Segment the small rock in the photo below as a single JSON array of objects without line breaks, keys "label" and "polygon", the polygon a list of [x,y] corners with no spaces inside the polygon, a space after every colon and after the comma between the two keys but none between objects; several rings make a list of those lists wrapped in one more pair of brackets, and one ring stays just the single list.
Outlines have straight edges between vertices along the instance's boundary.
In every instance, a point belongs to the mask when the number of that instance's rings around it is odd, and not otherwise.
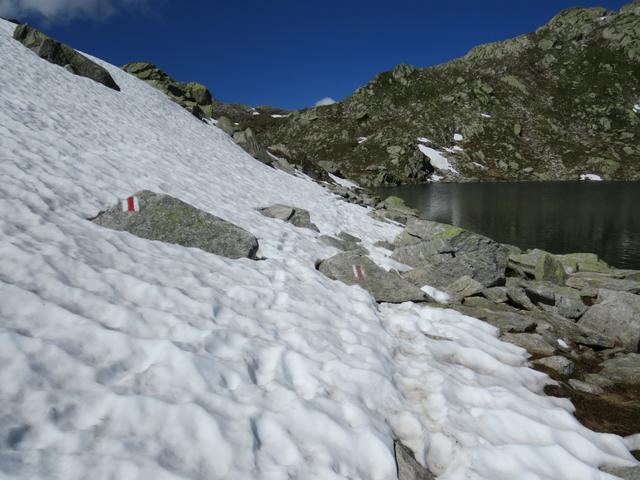
[{"label": "small rock", "polygon": [[420,464],[415,458],[411,450],[399,441],[396,441],[394,445],[395,455],[397,467],[397,472],[398,480],[434,480],[437,478],[431,472]]},{"label": "small rock", "polygon": [[570,375],[574,372],[575,368],[573,362],[565,357],[561,356],[553,356],[542,358],[532,362],[536,365],[542,366],[559,374],[559,375],[566,376]]},{"label": "small rock", "polygon": [[220,116],[217,121],[216,126],[222,130],[230,136],[233,136],[237,128],[234,124],[232,120],[225,116]]},{"label": "small rock", "polygon": [[507,296],[511,303],[519,308],[527,310],[535,310],[535,305],[531,301],[523,289],[519,288],[507,288]]},{"label": "small rock", "polygon": [[599,395],[605,392],[601,387],[575,379],[570,379],[568,382],[570,387],[578,391],[594,395]]},{"label": "small rock", "polygon": [[484,289],[481,293],[484,297],[490,300],[495,303],[503,303],[507,302],[508,298],[507,293],[507,287],[492,287],[490,288]]},{"label": "small rock", "polygon": [[262,214],[271,218],[275,218],[292,224],[293,225],[302,228],[306,228],[318,232],[320,231],[317,226],[311,222],[309,212],[303,209],[280,204],[276,204],[272,206],[263,208],[257,210]]},{"label": "small rock", "polygon": [[553,355],[556,350],[554,346],[549,344],[540,334],[532,333],[508,333],[501,336],[502,340],[519,346],[523,348],[533,355],[542,356],[546,356]]},{"label": "small rock", "polygon": [[633,353],[629,353],[604,361],[601,365],[603,369],[600,374],[613,381],[616,383],[621,383],[635,385],[640,385],[640,354]]},{"label": "small rock", "polygon": [[459,301],[465,298],[478,294],[484,289],[483,285],[468,276],[462,276],[454,282],[446,287],[445,291],[450,294],[450,300],[454,302]]},{"label": "small rock", "polygon": [[369,253],[367,249],[361,245],[357,243],[353,242],[348,242],[344,240],[337,238],[325,235],[321,235],[319,238],[320,241],[337,249],[343,251],[353,251],[365,255]]}]

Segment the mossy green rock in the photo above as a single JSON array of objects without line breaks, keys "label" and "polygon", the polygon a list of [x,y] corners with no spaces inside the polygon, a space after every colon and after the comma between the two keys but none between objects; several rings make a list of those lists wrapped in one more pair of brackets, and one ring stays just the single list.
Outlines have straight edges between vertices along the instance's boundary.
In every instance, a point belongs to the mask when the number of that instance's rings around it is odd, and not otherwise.
[{"label": "mossy green rock", "polygon": [[544,254],[538,258],[535,270],[535,278],[539,281],[547,281],[559,285],[564,285],[567,277],[563,264],[554,256],[549,254]]},{"label": "mossy green rock", "polygon": [[116,230],[126,231],[141,238],[200,249],[218,255],[233,259],[244,258],[255,259],[259,245],[255,236],[243,229],[227,221],[196,208],[171,196],[147,191],[142,191],[135,194],[139,200],[140,208],[138,212],[123,211],[120,203],[101,213],[92,221],[96,224]]}]

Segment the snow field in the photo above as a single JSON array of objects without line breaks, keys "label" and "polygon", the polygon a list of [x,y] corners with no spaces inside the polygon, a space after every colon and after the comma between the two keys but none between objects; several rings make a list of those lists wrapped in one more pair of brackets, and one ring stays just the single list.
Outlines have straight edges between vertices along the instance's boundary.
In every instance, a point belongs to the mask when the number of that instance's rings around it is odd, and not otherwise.
[{"label": "snow field", "polygon": [[[159,92],[112,66],[103,63],[123,90],[118,93],[42,60],[10,38],[14,25],[0,21],[0,393],[0,478],[42,479],[288,479],[394,479],[393,438],[398,436],[442,479],[611,479],[596,469],[599,464],[632,465],[624,439],[588,431],[573,418],[569,402],[542,395],[548,377],[527,368],[524,350],[498,341],[496,329],[482,322],[438,307],[376,304],[366,291],[329,280],[314,270],[314,261],[337,252],[318,241],[316,233],[262,216],[254,209],[280,202],[307,209],[324,235],[345,230],[360,237],[378,263],[391,266],[387,251],[372,246],[378,240],[393,240],[400,228],[371,219],[364,208],[343,202],[313,182],[274,170],[252,159],[214,126],[200,122]],[[230,260],[193,249],[149,241],[94,225],[85,219],[142,188],[167,193],[251,231],[259,238],[262,261]]]}]

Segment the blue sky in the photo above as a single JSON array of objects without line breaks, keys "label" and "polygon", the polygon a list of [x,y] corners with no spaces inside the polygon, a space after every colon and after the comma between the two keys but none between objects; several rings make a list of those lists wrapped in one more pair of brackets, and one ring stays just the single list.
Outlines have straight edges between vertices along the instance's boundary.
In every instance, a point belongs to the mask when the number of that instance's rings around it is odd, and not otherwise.
[{"label": "blue sky", "polygon": [[[507,38],[534,30],[562,9],[577,5],[576,0],[522,0],[516,1],[480,0],[395,0],[391,1],[333,0],[250,0],[238,1],[196,0],[0,0],[0,15],[12,15],[35,25],[62,41],[117,65],[137,60],[154,62],[180,81],[194,80],[208,85],[214,96],[223,101],[296,108],[310,106],[323,97],[344,98],[375,75],[400,63],[429,66],[460,56],[478,44]],[[628,2],[624,0],[581,0],[580,5],[616,9]]]}]

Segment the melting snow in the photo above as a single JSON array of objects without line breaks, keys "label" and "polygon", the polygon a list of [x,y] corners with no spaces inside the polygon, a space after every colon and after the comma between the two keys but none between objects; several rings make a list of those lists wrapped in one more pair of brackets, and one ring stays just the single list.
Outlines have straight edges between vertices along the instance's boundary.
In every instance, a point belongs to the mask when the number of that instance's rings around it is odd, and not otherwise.
[{"label": "melting snow", "polygon": [[360,144],[361,144],[367,141],[368,137],[358,137],[357,139],[357,143]]},{"label": "melting snow", "polygon": [[428,285],[424,285],[421,289],[423,291],[428,295],[439,303],[443,304],[447,304],[450,298],[449,294]]},{"label": "melting snow", "polygon": [[290,115],[286,114],[272,114],[271,117],[274,118],[286,118]]},{"label": "melting snow", "polygon": [[586,174],[581,174],[580,176],[580,180],[585,181],[600,181],[604,180],[599,176],[600,175],[588,173]]},{"label": "melting snow", "polygon": [[454,153],[463,151],[465,150],[461,147],[456,145],[457,146],[449,147],[444,147],[444,150],[450,153]]},{"label": "melting snow", "polygon": [[[384,250],[372,246],[378,240],[392,240],[401,228],[371,219],[367,209],[344,202],[307,178],[297,178],[253,160],[216,127],[201,122],[143,81],[103,62],[123,91],[117,92],[42,60],[10,38],[14,25],[0,20],[0,176],[0,415],[3,432],[10,432],[11,446],[0,449],[0,478],[71,479],[153,478],[159,480],[248,478],[261,479],[291,478],[395,480],[393,438],[399,437],[442,479],[506,480],[516,478],[611,479],[596,468],[603,463],[622,466],[635,463],[621,437],[594,433],[577,423],[568,400],[544,396],[543,388],[549,377],[526,367],[526,351],[498,340],[495,327],[452,311],[415,304],[377,305],[365,290],[327,279],[314,268],[314,262],[335,252],[317,240],[317,233],[259,215],[255,208],[279,202],[306,208],[324,234],[346,230],[361,237],[377,262]],[[246,228],[258,237],[264,261],[230,260],[198,250],[148,240],[97,226],[85,220],[123,197],[144,188],[167,193]]]},{"label": "melting snow", "polygon": [[453,137],[454,141],[458,141],[456,142],[462,141],[464,140],[464,136],[462,134],[458,133],[455,133]]},{"label": "melting snow", "polygon": [[635,113],[640,113],[640,103],[635,105],[633,110],[634,110]]},{"label": "melting snow", "polygon": [[342,178],[330,173],[329,172],[329,177],[337,184],[347,188],[360,188],[357,184],[347,179]]},{"label": "melting snow", "polygon": [[474,165],[478,167],[483,169],[487,169],[488,167],[477,162],[472,162],[473,164]]},{"label": "melting snow", "polygon": [[492,118],[492,115],[485,113],[480,113],[480,116],[484,118]]},{"label": "melting snow", "polygon": [[417,140],[418,142],[425,143],[431,143],[433,142],[429,139],[425,137],[418,137]]},{"label": "melting snow", "polygon": [[457,174],[458,173],[451,165],[448,159],[440,152],[434,149],[421,144],[419,144],[418,147],[423,154],[429,157],[431,165],[435,168],[441,170],[449,171],[453,172]]}]

